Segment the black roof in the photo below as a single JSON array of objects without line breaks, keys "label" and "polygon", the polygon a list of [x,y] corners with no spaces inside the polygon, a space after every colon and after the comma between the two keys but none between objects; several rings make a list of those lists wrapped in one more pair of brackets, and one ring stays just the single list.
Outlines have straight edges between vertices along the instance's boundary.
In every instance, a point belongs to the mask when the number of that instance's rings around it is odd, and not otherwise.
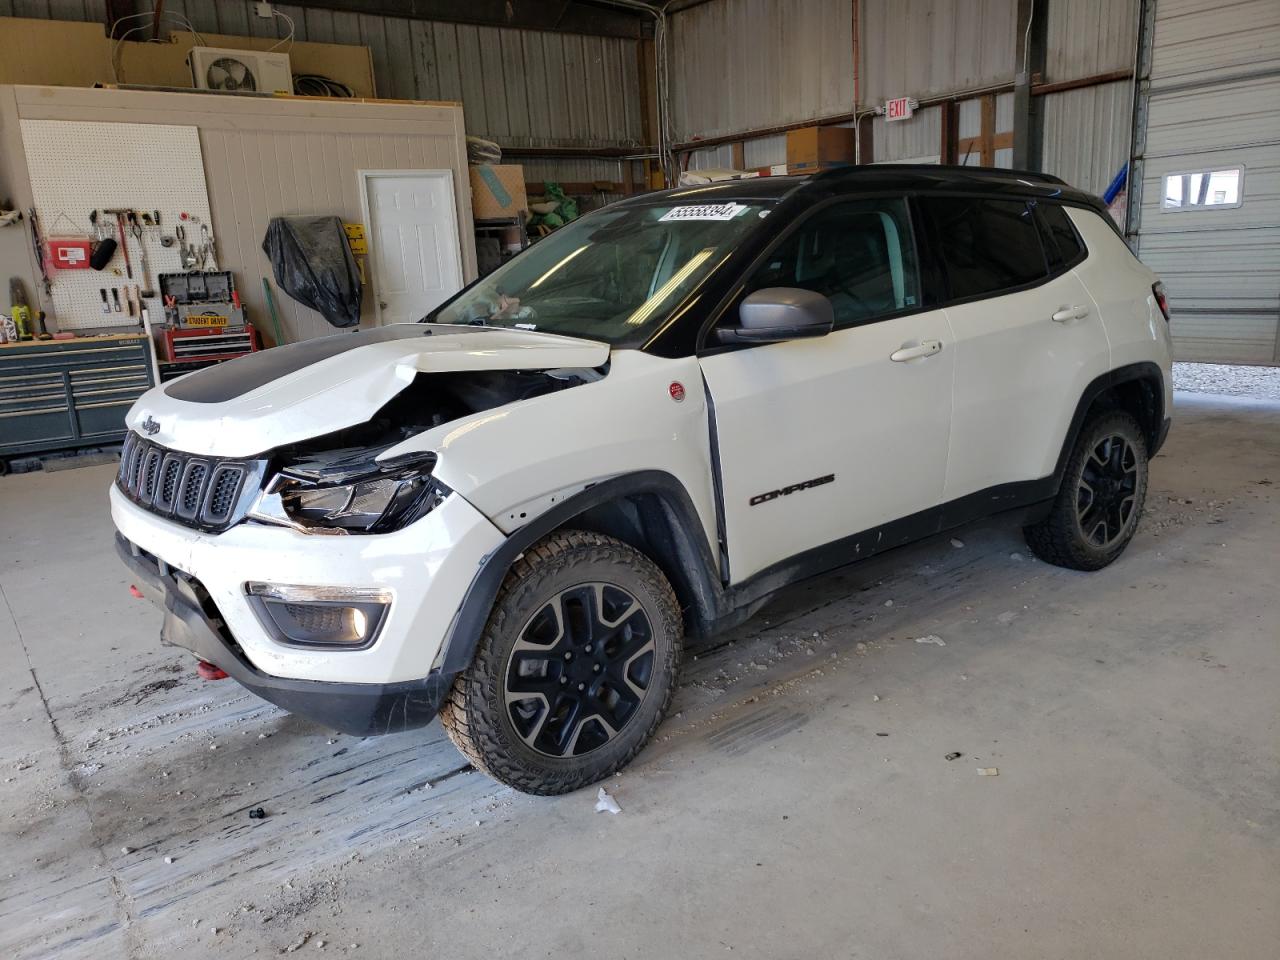
[{"label": "black roof", "polygon": [[757,177],[682,187],[637,196],[620,202],[627,204],[644,204],[667,199],[698,200],[708,202],[795,197],[803,201],[807,196],[815,199],[841,193],[878,192],[886,191],[1003,194],[1044,198],[1054,197],[1096,207],[1099,201],[1095,196],[1069,186],[1059,178],[1047,174],[997,168],[924,165],[872,164],[836,168],[809,175]]}]

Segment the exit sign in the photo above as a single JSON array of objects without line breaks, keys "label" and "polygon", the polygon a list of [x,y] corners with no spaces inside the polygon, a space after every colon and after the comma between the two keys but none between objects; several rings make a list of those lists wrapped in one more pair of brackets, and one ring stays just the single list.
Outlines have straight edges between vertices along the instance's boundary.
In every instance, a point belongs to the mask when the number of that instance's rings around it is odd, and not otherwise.
[{"label": "exit sign", "polygon": [[905,97],[888,100],[885,106],[885,116],[887,121],[892,121],[908,119],[913,115],[913,108],[914,104],[912,98]]}]

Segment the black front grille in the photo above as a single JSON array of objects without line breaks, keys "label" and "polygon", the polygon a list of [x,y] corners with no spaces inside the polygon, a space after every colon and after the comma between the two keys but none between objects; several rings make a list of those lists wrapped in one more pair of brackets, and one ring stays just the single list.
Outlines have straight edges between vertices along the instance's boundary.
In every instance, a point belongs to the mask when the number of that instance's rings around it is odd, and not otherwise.
[{"label": "black front grille", "polygon": [[124,443],[116,485],[129,499],[150,511],[191,527],[213,531],[223,530],[242,519],[252,497],[259,490],[266,463],[265,459],[215,459],[164,448],[131,431]]}]

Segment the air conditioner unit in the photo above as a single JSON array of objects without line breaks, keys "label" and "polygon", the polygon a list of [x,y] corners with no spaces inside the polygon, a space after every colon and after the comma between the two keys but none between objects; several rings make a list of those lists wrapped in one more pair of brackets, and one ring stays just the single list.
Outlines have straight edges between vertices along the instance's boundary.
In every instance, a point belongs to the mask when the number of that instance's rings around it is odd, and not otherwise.
[{"label": "air conditioner unit", "polygon": [[293,93],[293,87],[289,56],[283,53],[247,50],[212,48],[196,46],[191,48],[187,61],[191,68],[194,86],[198,89],[222,92]]}]

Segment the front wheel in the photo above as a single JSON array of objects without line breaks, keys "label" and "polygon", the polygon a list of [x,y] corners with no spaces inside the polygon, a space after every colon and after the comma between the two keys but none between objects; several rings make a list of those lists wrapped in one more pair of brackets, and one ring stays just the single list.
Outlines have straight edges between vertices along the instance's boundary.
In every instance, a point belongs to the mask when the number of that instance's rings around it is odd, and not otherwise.
[{"label": "front wheel", "polygon": [[513,566],[498,595],[471,665],[457,677],[441,714],[442,724],[455,745],[478,769],[523,792],[546,795],[567,793],[602,779],[629,763],[648,741],[666,711],[674,691],[682,640],[681,612],[669,582],[653,562],[630,546],[607,536],[583,531],[554,533],[527,551]]},{"label": "front wheel", "polygon": [[1111,411],[1092,418],[1081,430],[1049,515],[1042,521],[1023,529],[1028,545],[1040,559],[1059,566],[1086,571],[1101,569],[1117,558],[1135,534],[1148,486],[1148,459],[1146,441],[1134,417],[1123,411]]}]

